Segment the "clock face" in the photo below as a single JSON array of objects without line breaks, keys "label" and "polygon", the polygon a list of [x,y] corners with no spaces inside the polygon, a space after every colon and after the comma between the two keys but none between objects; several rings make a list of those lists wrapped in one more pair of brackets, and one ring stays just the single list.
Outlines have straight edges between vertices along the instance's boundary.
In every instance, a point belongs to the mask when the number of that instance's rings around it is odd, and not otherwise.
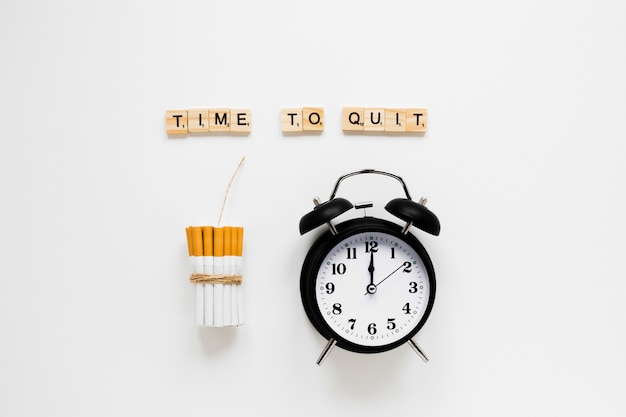
[{"label": "clock face", "polygon": [[315,327],[327,338],[334,338],[339,346],[356,352],[371,353],[388,350],[405,342],[423,326],[432,308],[435,291],[434,271],[430,259],[420,242],[411,234],[403,235],[398,225],[379,219],[366,218],[349,221],[337,226],[338,235],[325,234],[315,243],[304,263],[301,288],[305,309]]}]

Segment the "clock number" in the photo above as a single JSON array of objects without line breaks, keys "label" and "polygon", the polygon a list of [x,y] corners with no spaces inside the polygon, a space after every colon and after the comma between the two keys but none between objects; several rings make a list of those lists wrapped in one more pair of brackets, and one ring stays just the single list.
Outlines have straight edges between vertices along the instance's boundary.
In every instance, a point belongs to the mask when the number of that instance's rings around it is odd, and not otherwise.
[{"label": "clock number", "polygon": [[392,330],[396,328],[395,319],[396,318],[389,318],[387,322],[387,329]]},{"label": "clock number", "polygon": [[410,282],[409,284],[410,288],[409,289],[409,293],[416,293],[417,291],[417,283],[415,282]]},{"label": "clock number", "polygon": [[335,287],[334,283],[330,282],[328,282],[325,286],[327,295],[328,294],[332,294],[334,292],[335,288]]},{"label": "clock number", "polygon": [[410,308],[409,303],[406,303],[403,307],[402,309],[405,313],[406,314],[410,314]]},{"label": "clock number", "polygon": [[372,335],[376,334],[377,330],[376,329],[376,324],[374,323],[370,323],[368,326],[367,330],[370,335]]},{"label": "clock number", "polygon": [[337,275],[337,274],[341,275],[345,274],[346,270],[346,268],[345,264],[341,263],[337,264],[333,263],[332,266],[332,275]]},{"label": "clock number", "polygon": [[348,322],[351,323],[350,328],[352,330],[354,330],[356,319],[352,318],[353,319],[349,319]]},{"label": "clock number", "polygon": [[412,271],[411,267],[411,263],[407,261],[403,264],[404,268],[403,272],[406,273],[410,273]]},{"label": "clock number", "polygon": [[365,253],[373,252],[377,252],[378,250],[378,242],[374,241],[369,241],[371,242],[366,241],[365,244]]},{"label": "clock number", "polygon": [[395,247],[391,247],[391,259],[395,259]]},{"label": "clock number", "polygon": [[356,247],[351,247],[353,248],[348,247],[347,249],[346,247],[347,255],[347,259],[356,259]]},{"label": "clock number", "polygon": [[342,307],[340,303],[335,303],[333,306],[333,311],[332,309],[333,314],[337,315],[341,314],[342,310]]}]

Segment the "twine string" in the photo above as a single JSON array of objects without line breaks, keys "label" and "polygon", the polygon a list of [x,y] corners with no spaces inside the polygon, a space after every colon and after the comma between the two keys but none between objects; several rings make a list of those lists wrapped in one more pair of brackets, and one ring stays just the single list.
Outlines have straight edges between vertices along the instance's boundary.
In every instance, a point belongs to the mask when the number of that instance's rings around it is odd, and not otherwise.
[{"label": "twine string", "polygon": [[222,214],[223,214],[227,199],[229,191],[234,180],[245,159],[245,156],[243,156],[236,168],[228,184],[225,194],[219,217],[217,225],[219,227],[221,223]]},{"label": "twine string", "polygon": [[229,285],[227,284],[242,285],[242,275],[236,275],[214,274],[203,274],[195,273],[190,275],[190,282],[196,284],[220,284]]}]

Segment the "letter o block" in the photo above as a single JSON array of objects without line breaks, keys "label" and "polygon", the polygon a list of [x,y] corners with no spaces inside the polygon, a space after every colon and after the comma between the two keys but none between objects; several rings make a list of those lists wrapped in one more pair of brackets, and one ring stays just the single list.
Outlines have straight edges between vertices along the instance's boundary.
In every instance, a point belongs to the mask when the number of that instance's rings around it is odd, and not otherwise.
[{"label": "letter o block", "polygon": [[323,108],[304,107],[302,110],[302,131],[324,131],[324,112]]}]

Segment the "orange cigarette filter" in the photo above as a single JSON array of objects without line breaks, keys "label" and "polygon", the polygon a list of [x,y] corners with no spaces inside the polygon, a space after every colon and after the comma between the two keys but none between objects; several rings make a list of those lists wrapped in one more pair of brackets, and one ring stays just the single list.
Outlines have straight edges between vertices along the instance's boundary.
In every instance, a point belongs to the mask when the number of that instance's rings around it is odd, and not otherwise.
[{"label": "orange cigarette filter", "polygon": [[224,229],[224,256],[229,256],[233,255],[232,250],[232,231],[233,227],[225,226]]},{"label": "orange cigarette filter", "polygon": [[213,256],[220,257],[224,256],[224,228],[215,227],[213,230],[213,243],[214,245]]},{"label": "orange cigarette filter", "polygon": [[214,250],[213,245],[214,247],[213,236],[213,226],[202,226],[203,238],[203,256],[213,256]]},{"label": "orange cigarette filter", "polygon": [[231,230],[231,249],[230,251],[232,256],[237,256],[238,254],[238,227],[232,227]]},{"label": "orange cigarette filter", "polygon": [[195,226],[191,228],[192,244],[192,250],[193,256],[203,256],[203,235],[201,226],[197,227]]},{"label": "orange cigarette filter", "polygon": [[237,227],[237,245],[236,256],[242,256],[243,242],[243,227]]},{"label": "orange cigarette filter", "polygon": [[191,231],[191,227],[188,227],[184,230],[186,230],[186,234],[188,246],[188,255],[191,256],[192,256],[193,252],[193,244]]}]

